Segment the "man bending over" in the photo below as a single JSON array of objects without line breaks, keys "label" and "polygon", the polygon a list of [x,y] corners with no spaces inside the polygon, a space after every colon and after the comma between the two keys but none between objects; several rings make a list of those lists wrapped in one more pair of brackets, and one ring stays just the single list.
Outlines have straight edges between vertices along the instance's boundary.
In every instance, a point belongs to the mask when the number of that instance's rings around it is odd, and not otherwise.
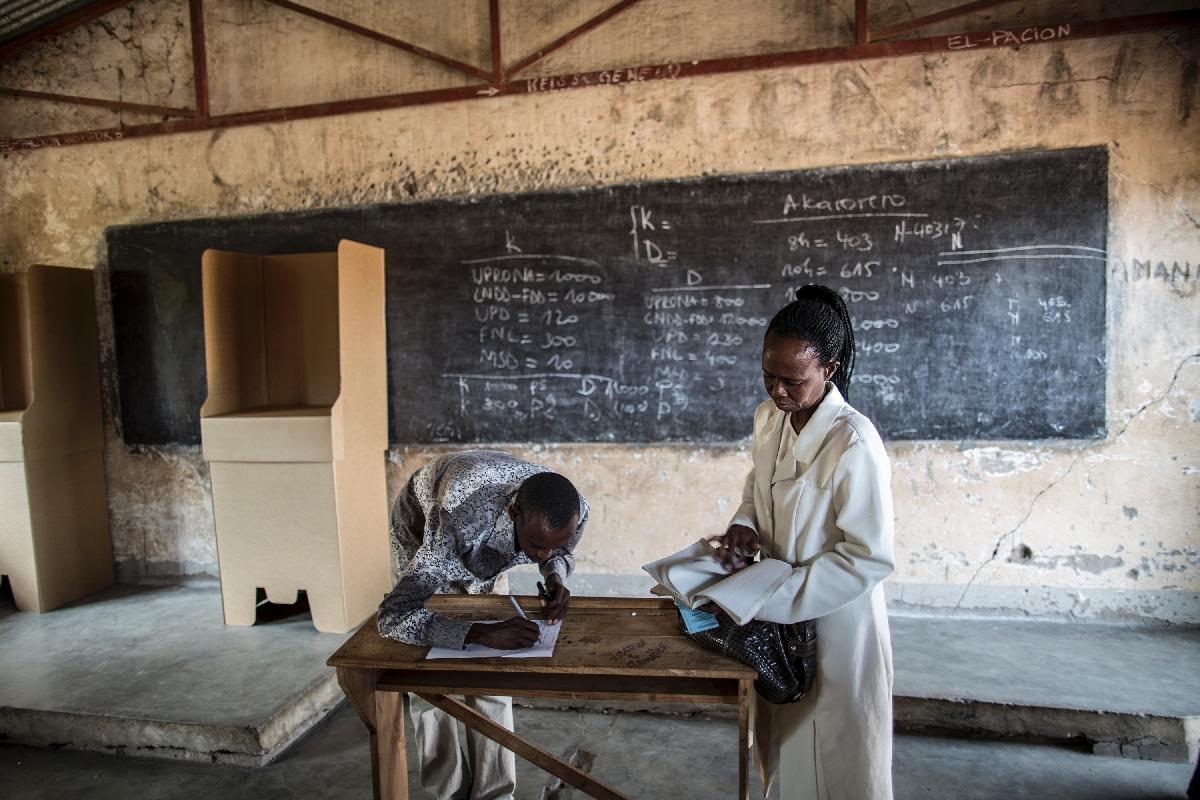
[{"label": "man bending over", "polygon": [[[516,616],[496,623],[476,623],[444,617],[425,608],[426,601],[435,593],[483,594],[492,592],[505,571],[520,564],[537,563],[552,598],[547,603],[547,618],[553,623],[563,619],[571,595],[564,582],[574,567],[573,553],[588,517],[589,506],[566,477],[501,452],[476,450],[444,454],[415,472],[393,505],[390,534],[395,587],[380,606],[378,625],[380,635],[411,644],[459,648],[470,642],[501,649],[532,647],[540,633],[536,623]],[[441,800],[468,796],[480,800],[510,797],[515,789],[514,754],[468,728],[464,759],[454,718],[436,708],[417,713],[410,706],[423,786]],[[512,730],[511,697],[465,697],[467,705]]]}]

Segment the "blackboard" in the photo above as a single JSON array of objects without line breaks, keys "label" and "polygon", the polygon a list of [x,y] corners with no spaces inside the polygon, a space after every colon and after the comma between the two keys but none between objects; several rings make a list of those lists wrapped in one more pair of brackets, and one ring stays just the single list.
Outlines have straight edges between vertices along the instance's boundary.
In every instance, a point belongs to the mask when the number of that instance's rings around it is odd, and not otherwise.
[{"label": "blackboard", "polygon": [[1108,155],[1104,148],[1077,149],[721,177],[249,217],[182,221],[109,229],[108,240],[124,439],[131,444],[197,443],[198,410],[205,397],[199,256],[208,247],[265,253],[330,250],[344,237],[383,247],[387,253],[390,437],[393,443],[614,442],[734,443],[748,437],[753,409],[764,397],[758,360],[766,322],[799,285],[819,281],[841,290],[854,317],[859,359],[849,399],[891,439],[1030,439],[1102,437],[1105,430],[1105,285]]}]

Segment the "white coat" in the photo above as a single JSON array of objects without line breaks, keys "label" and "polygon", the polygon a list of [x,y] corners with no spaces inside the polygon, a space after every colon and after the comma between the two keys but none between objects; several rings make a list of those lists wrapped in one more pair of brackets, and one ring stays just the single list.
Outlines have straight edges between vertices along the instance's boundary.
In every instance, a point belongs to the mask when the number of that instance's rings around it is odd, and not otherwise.
[{"label": "white coat", "polygon": [[783,800],[891,800],[891,772],[893,667],[882,581],[892,572],[894,530],[889,461],[880,437],[869,420],[847,404],[830,382],[825,397],[796,439],[790,454],[779,452],[789,417],[768,400],[756,410],[752,450],[753,466],[745,484],[744,499],[732,522],[756,529],[765,560],[781,560],[791,567],[790,574],[769,586],[747,608],[758,619],[785,623],[817,619],[817,673],[812,693],[796,704],[774,705],[758,700],[755,707],[755,749],[765,788],[777,777]]}]

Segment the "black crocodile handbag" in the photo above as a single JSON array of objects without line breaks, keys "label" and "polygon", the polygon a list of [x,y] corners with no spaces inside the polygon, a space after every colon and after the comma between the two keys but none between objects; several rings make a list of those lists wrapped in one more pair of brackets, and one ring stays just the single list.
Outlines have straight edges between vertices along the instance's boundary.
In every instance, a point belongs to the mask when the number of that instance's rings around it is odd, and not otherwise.
[{"label": "black crocodile handbag", "polygon": [[704,648],[734,659],[754,668],[759,674],[754,686],[759,695],[771,703],[780,704],[793,703],[803,698],[812,688],[816,671],[816,624],[814,620],[786,624],[754,620],[740,626],[722,609],[713,613],[718,623],[718,627],[695,633],[688,633],[681,616],[681,630]]}]

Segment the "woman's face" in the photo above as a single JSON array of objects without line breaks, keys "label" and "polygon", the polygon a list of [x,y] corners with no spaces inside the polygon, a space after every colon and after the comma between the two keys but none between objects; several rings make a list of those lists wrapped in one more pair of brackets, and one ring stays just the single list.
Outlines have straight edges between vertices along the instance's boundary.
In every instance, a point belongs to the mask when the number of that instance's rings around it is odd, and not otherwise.
[{"label": "woman's face", "polygon": [[837,370],[838,362],[822,364],[813,343],[769,334],[763,343],[762,366],[764,386],[769,396],[780,410],[786,412],[798,412],[802,415],[809,415],[820,404],[825,392],[825,384]]}]

